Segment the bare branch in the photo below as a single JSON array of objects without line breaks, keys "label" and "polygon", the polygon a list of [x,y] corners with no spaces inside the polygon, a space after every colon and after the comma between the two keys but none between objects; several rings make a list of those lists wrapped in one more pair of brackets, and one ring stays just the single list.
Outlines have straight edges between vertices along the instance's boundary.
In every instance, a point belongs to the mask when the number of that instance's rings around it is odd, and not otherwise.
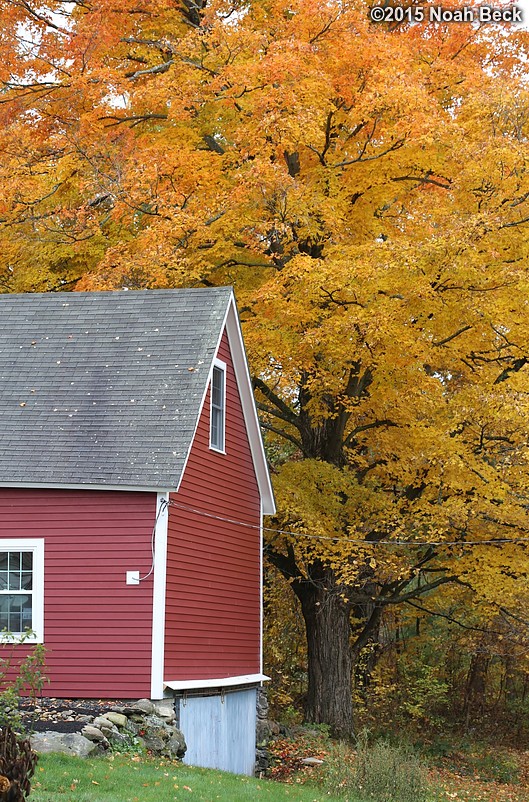
[{"label": "bare branch", "polygon": [[430,615],[444,619],[459,626],[459,627],[467,630],[480,632],[493,635],[504,635],[504,633],[498,631],[490,630],[465,624],[457,619],[448,614],[429,609],[411,600],[407,600],[406,603],[415,608]]},{"label": "bare branch", "polygon": [[207,134],[203,135],[203,140],[207,146],[208,150],[218,153],[220,155],[224,155],[225,151],[218,141],[216,140],[214,136]]},{"label": "bare branch", "polygon": [[110,127],[119,125],[125,123],[130,123],[130,127],[134,127],[142,122],[153,120],[168,120],[168,114],[149,114],[125,116],[109,115],[99,117],[100,120],[109,120],[113,122],[107,123],[105,127]]},{"label": "bare branch", "polygon": [[323,286],[319,288],[327,297],[328,301],[326,302],[331,302],[339,306],[345,307],[349,306],[354,305],[358,306],[362,308],[366,308],[366,306],[357,300],[349,301],[345,301],[337,299],[333,295],[340,290],[327,291]]},{"label": "bare branch", "polygon": [[8,0],[9,4],[11,5],[20,7],[27,11],[30,16],[39,21],[45,23],[49,27],[65,35],[72,36],[71,32],[58,26],[54,22],[47,18],[31,7],[29,3],[24,0],[18,0],[14,3],[13,0]]},{"label": "bare branch", "polygon": [[167,61],[144,70],[140,70],[130,73],[130,72],[125,74],[125,77],[131,80],[135,80],[135,79],[143,76],[163,73],[167,72],[174,63],[174,58]]},{"label": "bare branch", "polygon": [[260,402],[256,402],[256,406],[259,411],[279,419],[291,425],[291,420],[287,415],[283,414],[277,410],[264,404]]},{"label": "bare branch", "polygon": [[452,183],[451,179],[445,179],[446,183],[442,183],[438,180],[434,179],[430,177],[431,173],[427,172],[426,176],[416,176],[410,175],[395,177],[391,179],[393,182],[410,181],[416,181],[420,184],[431,184],[439,187],[445,189],[449,189]]},{"label": "bare branch", "polygon": [[498,384],[504,381],[509,377],[511,373],[515,373],[522,369],[526,365],[528,361],[526,357],[522,357],[513,361],[511,366],[505,368],[499,376],[495,379],[494,384]]},{"label": "bare branch", "polygon": [[160,52],[165,54],[170,53],[174,54],[174,48],[172,44],[166,40],[158,40],[146,39],[130,36],[132,37],[123,37],[120,41],[130,44],[136,44],[148,47],[153,47]]},{"label": "bare branch", "polygon": [[281,430],[268,423],[261,420],[260,423],[261,427],[278,435],[290,442],[300,451],[304,453],[303,447],[300,441],[296,438],[283,430]]},{"label": "bare branch", "polygon": [[440,341],[434,341],[431,343],[435,346],[440,346],[444,345],[469,330],[472,329],[472,325],[466,325],[451,335]]},{"label": "bare branch", "polygon": [[[459,584],[465,584],[454,577],[450,577],[444,576],[434,581],[418,587],[404,594],[396,594],[386,599],[383,599],[377,602],[383,606],[394,604],[399,604],[414,599],[431,591],[438,587],[448,583],[455,582]],[[409,545],[413,545],[412,541]]]},{"label": "bare branch", "polygon": [[521,220],[503,224],[498,227],[498,231],[499,230],[507,228],[519,226],[529,222],[529,217],[528,217],[521,219]]},{"label": "bare branch", "polygon": [[[258,389],[282,414],[284,419],[299,429],[299,424],[298,417],[294,412],[277,394],[273,392],[263,380],[255,376],[252,381],[254,388]],[[275,415],[275,412],[270,413]]]},{"label": "bare branch", "polygon": [[367,424],[357,426],[353,431],[349,434],[344,442],[344,446],[349,446],[354,440],[357,434],[371,429],[378,428],[383,426],[394,427],[398,427],[398,424],[393,421],[389,419],[384,419],[382,420],[377,420]]},{"label": "bare branch", "polygon": [[401,148],[406,143],[406,137],[401,139],[397,140],[389,147],[385,150],[372,156],[364,157],[365,147],[364,148],[361,155],[357,158],[343,161],[333,165],[333,168],[338,168],[348,166],[357,163],[370,161],[378,159],[392,152]]},{"label": "bare branch", "polygon": [[314,44],[318,39],[326,34],[334,23],[341,17],[341,11],[336,16],[332,18],[326,23],[322,29],[309,40],[309,44]]}]

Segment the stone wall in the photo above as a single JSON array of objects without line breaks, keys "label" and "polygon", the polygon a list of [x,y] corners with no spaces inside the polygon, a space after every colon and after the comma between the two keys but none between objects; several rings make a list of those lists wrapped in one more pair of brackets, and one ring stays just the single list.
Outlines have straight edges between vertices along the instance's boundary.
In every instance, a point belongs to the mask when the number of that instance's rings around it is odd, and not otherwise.
[{"label": "stone wall", "polygon": [[269,708],[266,691],[263,687],[257,690],[257,708],[256,731],[256,752],[255,775],[260,777],[268,770],[269,764],[268,744],[271,737],[271,726],[268,720],[268,712]]},{"label": "stone wall", "polygon": [[37,752],[63,752],[84,757],[113,748],[120,751],[139,749],[145,749],[155,754],[175,759],[182,759],[186,751],[185,738],[175,725],[175,714],[171,699],[155,703],[144,699],[132,704],[120,704],[110,707],[108,711],[96,716],[82,716],[84,725],[80,733],[59,733],[52,731],[34,733],[31,737],[32,748]]}]

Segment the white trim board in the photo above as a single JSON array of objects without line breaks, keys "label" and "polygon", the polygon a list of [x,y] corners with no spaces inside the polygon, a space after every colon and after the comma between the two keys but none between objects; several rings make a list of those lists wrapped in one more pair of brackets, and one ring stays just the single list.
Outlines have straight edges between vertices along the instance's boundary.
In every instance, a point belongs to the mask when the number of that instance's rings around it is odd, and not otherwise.
[{"label": "white trim board", "polygon": [[157,493],[156,514],[156,522],[154,536],[154,566],[153,589],[152,628],[151,688],[151,699],[158,700],[164,698],[164,685],[163,681],[164,667],[165,623],[167,550],[169,507],[169,492]]},{"label": "white trim board", "polygon": [[196,690],[210,688],[222,688],[263,682],[271,678],[261,673],[257,674],[243,675],[225,678],[185,680],[166,681],[164,685],[172,690]]},{"label": "white trim board", "polygon": [[276,510],[274,495],[268,468],[253,391],[239,318],[236,307],[234,294],[232,295],[226,321],[226,328],[245,421],[254,465],[262,502],[262,514],[267,515],[273,515]]},{"label": "white trim board", "polygon": [[[120,485],[109,485],[82,483],[75,484],[51,482],[25,482],[1,481],[0,487],[16,489],[43,489],[66,490],[93,490],[135,492],[143,492],[158,493],[162,491],[159,487]],[[176,487],[170,488],[171,492],[176,491]]]},{"label": "white trim board", "polygon": [[264,543],[263,538],[264,534],[263,529],[263,503],[261,497],[260,504],[260,536],[259,559],[260,563],[259,567],[260,577],[260,597],[259,601],[260,625],[259,663],[261,675],[263,673],[264,667],[264,651],[263,647],[264,629]]},{"label": "white trim board", "polygon": [[[234,294],[232,292],[226,312],[225,319],[221,327],[215,354],[216,359],[224,332],[227,332],[233,366],[242,407],[254,468],[262,502],[262,513],[266,515],[273,515],[276,509],[273,491],[267,463],[248,365]],[[193,435],[188,450],[179,482],[179,486],[183,479],[204,406],[207,393],[210,385],[212,372],[215,360],[212,360],[208,377],[198,412]]]}]

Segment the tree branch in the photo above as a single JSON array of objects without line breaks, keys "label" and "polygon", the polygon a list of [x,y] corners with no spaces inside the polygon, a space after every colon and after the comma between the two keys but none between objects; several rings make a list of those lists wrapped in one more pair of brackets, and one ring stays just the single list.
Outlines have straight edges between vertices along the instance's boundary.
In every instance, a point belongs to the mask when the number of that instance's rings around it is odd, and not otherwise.
[{"label": "tree branch", "polygon": [[174,63],[174,58],[167,61],[144,70],[140,70],[130,73],[125,73],[125,77],[131,80],[144,76],[158,74],[167,72]]},{"label": "tree branch", "polygon": [[144,114],[142,115],[134,115],[121,117],[116,115],[108,115],[98,118],[101,120],[112,120],[113,122],[107,123],[105,127],[110,127],[119,125],[123,123],[131,123],[130,128],[134,127],[140,123],[151,120],[168,120],[168,114]]},{"label": "tree branch", "polygon": [[26,0],[17,0],[17,2],[13,2],[12,0],[8,0],[9,4],[21,7],[26,10],[28,14],[39,21],[44,23],[51,28],[65,35],[71,36],[71,32],[57,25],[47,18],[42,15],[32,8]]},{"label": "tree branch", "polygon": [[448,614],[443,613],[429,609],[415,602],[409,600],[405,603],[421,611],[433,616],[442,618],[462,628],[467,630],[481,632],[486,634],[499,635],[504,635],[504,633],[498,631],[490,630],[465,624],[462,622],[454,618]]},{"label": "tree branch", "polygon": [[518,359],[513,362],[512,366],[505,368],[499,376],[494,380],[494,385],[498,384],[506,380],[510,375],[512,373],[518,372],[520,370],[526,365],[528,361],[526,357],[523,357]]},{"label": "tree branch", "polygon": [[472,325],[466,325],[461,328],[453,334],[438,342],[434,341],[431,343],[435,346],[440,346],[444,345],[469,330],[472,329]]},{"label": "tree branch", "polygon": [[[299,422],[298,417],[286,403],[268,387],[264,381],[257,377],[254,377],[252,381],[254,388],[258,389],[283,415],[283,419],[285,420],[294,426],[299,430]],[[275,410],[270,412],[270,414],[276,415]]]},{"label": "tree branch", "polygon": [[303,447],[300,441],[293,436],[283,430],[279,429],[268,423],[260,420],[261,427],[278,435],[292,443],[298,450],[304,453]]},{"label": "tree branch", "polygon": [[399,604],[418,597],[433,590],[441,585],[453,582],[460,584],[465,584],[454,577],[447,577],[445,576],[417,588],[401,595],[397,594],[386,599],[379,600],[379,604],[383,606],[394,604]]},{"label": "tree branch", "polygon": [[389,147],[385,150],[375,155],[363,158],[363,155],[365,148],[360,156],[354,159],[346,160],[333,165],[333,168],[338,168],[348,166],[357,163],[370,161],[378,159],[388,154],[389,153],[401,148],[405,143],[407,139],[403,138],[398,140],[397,140]]},{"label": "tree branch", "polygon": [[397,427],[400,425],[388,419],[384,419],[380,420],[377,420],[368,424],[359,425],[349,434],[344,442],[344,446],[348,446],[354,440],[356,435],[363,431],[384,426],[393,427]]},{"label": "tree branch", "polygon": [[445,179],[447,183],[441,183],[441,181],[434,179],[429,176],[432,175],[428,172],[426,176],[416,176],[410,175],[395,177],[391,179],[393,182],[410,181],[416,181],[420,184],[431,184],[438,187],[445,189],[450,189],[452,182],[450,179]]}]

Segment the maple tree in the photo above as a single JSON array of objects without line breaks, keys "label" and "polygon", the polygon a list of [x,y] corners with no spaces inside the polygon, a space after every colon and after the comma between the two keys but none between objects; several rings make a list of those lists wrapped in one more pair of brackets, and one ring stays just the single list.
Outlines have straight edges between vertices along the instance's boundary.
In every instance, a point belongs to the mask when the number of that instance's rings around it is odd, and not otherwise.
[{"label": "maple tree", "polygon": [[282,573],[301,602],[307,633],[309,683],[306,711],[309,720],[329,723],[338,735],[352,732],[351,676],[363,648],[376,641],[382,613],[457,581],[487,608],[508,610],[520,598],[516,580],[529,566],[523,539],[527,535],[527,396],[529,182],[525,155],[529,123],[529,97],[524,80],[528,33],[504,26],[440,25],[373,25],[361,0],[177,0],[41,2],[2,1],[1,7],[0,182],[0,285],[4,291],[133,288],[232,283],[236,287],[259,407],[275,469],[279,511],[266,542],[267,559]]}]

